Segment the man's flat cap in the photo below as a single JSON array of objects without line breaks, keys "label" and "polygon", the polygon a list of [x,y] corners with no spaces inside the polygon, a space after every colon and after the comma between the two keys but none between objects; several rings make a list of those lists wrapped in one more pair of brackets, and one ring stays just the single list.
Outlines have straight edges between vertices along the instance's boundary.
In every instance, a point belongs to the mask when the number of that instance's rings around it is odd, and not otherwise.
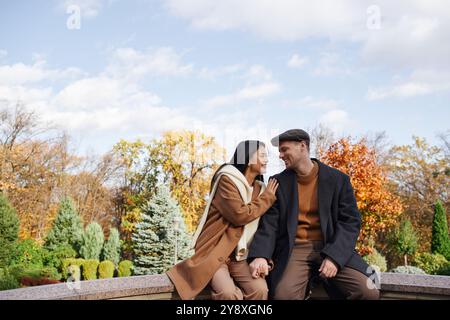
[{"label": "man's flat cap", "polygon": [[308,133],[305,131],[301,129],[290,129],[275,137],[271,139],[271,142],[273,146],[278,147],[280,142],[285,141],[310,141],[310,137]]}]

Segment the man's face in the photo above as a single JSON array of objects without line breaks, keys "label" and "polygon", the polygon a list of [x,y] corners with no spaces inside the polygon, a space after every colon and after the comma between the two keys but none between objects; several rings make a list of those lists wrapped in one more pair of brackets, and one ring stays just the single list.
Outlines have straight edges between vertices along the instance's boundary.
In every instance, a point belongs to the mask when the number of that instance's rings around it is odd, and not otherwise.
[{"label": "man's face", "polygon": [[282,141],[279,145],[279,158],[285,163],[286,169],[290,169],[295,167],[303,157],[306,149],[306,146],[304,142],[288,141]]}]

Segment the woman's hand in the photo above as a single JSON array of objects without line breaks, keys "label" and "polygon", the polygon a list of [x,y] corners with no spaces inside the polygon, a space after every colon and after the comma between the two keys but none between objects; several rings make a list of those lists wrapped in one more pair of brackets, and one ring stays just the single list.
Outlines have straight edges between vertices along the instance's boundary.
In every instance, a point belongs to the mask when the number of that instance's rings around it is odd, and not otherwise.
[{"label": "woman's hand", "polygon": [[275,195],[277,189],[279,185],[278,181],[274,178],[270,178],[266,187],[265,192],[268,192],[270,194]]}]

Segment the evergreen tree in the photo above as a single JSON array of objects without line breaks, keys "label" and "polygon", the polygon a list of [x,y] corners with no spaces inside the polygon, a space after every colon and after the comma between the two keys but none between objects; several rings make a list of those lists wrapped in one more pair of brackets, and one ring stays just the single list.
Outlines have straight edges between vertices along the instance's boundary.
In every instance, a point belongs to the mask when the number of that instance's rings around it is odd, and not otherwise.
[{"label": "evergreen tree", "polygon": [[59,247],[69,245],[77,252],[79,252],[83,233],[83,224],[80,216],[77,212],[71,199],[69,198],[64,198],[60,204],[57,215],[52,227],[47,236],[45,243],[45,247],[49,250],[54,250]]},{"label": "evergreen tree", "polygon": [[90,259],[99,260],[101,252],[103,247],[104,241],[104,236],[102,228],[98,223],[92,222],[87,226],[85,231],[82,237],[82,244],[80,250],[80,254],[82,258],[86,259]]},{"label": "evergreen tree", "polygon": [[115,266],[117,266],[120,260],[120,249],[121,245],[120,242],[119,233],[117,229],[115,228],[111,228],[110,230],[110,234],[108,239],[105,243],[103,249],[102,256],[103,260],[108,260],[113,262]]},{"label": "evergreen tree", "polygon": [[15,210],[9,203],[5,196],[0,192],[0,268],[9,265],[13,257],[17,247],[17,243],[19,230],[19,219]]},{"label": "evergreen tree", "polygon": [[176,201],[170,195],[168,188],[164,186],[159,186],[155,195],[142,209],[142,220],[136,225],[136,229],[132,236],[132,240],[134,252],[134,274],[138,275],[149,274],[160,274],[166,271],[177,262],[183,260],[192,254],[190,247],[191,236],[187,233],[185,224],[182,218],[182,214]]},{"label": "evergreen tree", "polygon": [[417,235],[412,225],[410,220],[406,219],[401,222],[399,226],[397,226],[394,230],[389,236],[389,241],[390,243],[398,254],[403,255],[404,261],[404,265],[407,266],[408,262],[407,255],[413,255],[416,251],[418,246],[418,242]]},{"label": "evergreen tree", "polygon": [[435,205],[434,215],[432,229],[432,238],[431,247],[432,253],[438,253],[443,255],[448,260],[450,260],[450,242],[448,224],[446,214],[442,204],[440,201],[437,201]]}]

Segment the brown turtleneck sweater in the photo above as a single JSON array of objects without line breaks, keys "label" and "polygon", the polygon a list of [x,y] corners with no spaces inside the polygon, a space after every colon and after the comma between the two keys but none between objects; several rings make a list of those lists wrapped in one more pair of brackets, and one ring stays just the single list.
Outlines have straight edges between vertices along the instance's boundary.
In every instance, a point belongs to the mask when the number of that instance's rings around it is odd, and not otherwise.
[{"label": "brown turtleneck sweater", "polygon": [[322,240],[322,234],[320,226],[320,221],[318,209],[318,201],[317,192],[319,167],[317,162],[313,161],[314,166],[310,173],[306,175],[297,175],[298,197],[298,205],[299,209],[297,233],[295,242],[298,243],[316,240]]}]

